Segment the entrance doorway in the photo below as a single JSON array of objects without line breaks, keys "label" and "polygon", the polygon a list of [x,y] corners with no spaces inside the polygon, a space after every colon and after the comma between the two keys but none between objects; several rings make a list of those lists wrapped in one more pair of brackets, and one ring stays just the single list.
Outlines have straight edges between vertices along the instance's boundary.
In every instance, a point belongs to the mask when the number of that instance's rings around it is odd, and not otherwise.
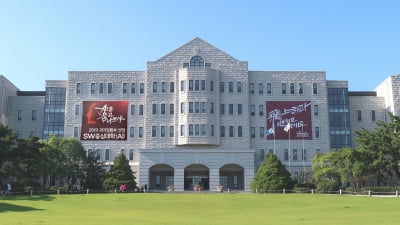
[{"label": "entrance doorway", "polygon": [[149,168],[149,189],[152,190],[167,190],[168,186],[173,185],[174,181],[174,171],[173,167],[170,166],[165,164],[158,164]]},{"label": "entrance doorway", "polygon": [[209,190],[209,169],[205,166],[198,164],[194,164],[185,168],[184,175],[184,189],[188,191],[190,191]]}]

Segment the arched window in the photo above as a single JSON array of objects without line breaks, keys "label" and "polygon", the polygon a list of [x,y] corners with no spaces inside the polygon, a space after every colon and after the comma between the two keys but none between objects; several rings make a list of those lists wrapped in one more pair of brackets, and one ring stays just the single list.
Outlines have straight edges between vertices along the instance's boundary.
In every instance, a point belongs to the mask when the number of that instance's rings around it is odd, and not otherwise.
[{"label": "arched window", "polygon": [[200,56],[195,56],[191,58],[190,63],[190,68],[204,68],[205,64],[204,63],[204,59]]}]

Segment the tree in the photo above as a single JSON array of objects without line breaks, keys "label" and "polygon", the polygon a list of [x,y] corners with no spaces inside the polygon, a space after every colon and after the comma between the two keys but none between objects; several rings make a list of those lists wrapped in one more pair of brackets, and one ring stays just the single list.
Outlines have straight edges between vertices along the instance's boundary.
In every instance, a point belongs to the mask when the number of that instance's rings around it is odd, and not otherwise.
[{"label": "tree", "polygon": [[84,174],[83,178],[81,183],[82,183],[85,188],[93,189],[97,189],[102,187],[103,182],[105,178],[105,174],[104,163],[101,162],[97,160],[96,153],[97,152],[93,152],[88,155],[88,156],[83,166]]},{"label": "tree", "polygon": [[129,160],[127,160],[125,155],[123,154],[119,154],[114,160],[114,162],[110,169],[111,170],[106,173],[106,177],[103,183],[104,188],[107,190],[113,190],[122,184],[126,184],[128,188],[134,189],[136,186],[135,177],[129,165]]},{"label": "tree", "polygon": [[277,157],[275,154],[268,154],[264,160],[263,164],[260,167],[255,175],[251,184],[251,190],[255,193],[256,189],[260,192],[265,192],[271,190],[289,189],[293,188],[293,182],[288,171],[287,171],[285,167]]},{"label": "tree", "polygon": [[18,134],[12,131],[12,129],[5,125],[1,123],[0,124],[0,185],[2,185],[3,178],[4,179],[10,177],[11,174],[13,170],[12,161],[14,157],[14,153],[16,145],[16,141],[18,136]]}]

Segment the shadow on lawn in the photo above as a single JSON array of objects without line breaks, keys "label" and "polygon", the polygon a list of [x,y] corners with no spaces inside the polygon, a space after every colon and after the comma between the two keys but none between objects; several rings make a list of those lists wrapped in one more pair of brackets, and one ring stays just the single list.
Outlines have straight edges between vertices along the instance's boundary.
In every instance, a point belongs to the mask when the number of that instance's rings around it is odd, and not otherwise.
[{"label": "shadow on lawn", "polygon": [[33,208],[33,207],[22,206],[6,203],[0,202],[0,213],[9,212],[19,212],[36,211],[41,211],[42,209]]}]

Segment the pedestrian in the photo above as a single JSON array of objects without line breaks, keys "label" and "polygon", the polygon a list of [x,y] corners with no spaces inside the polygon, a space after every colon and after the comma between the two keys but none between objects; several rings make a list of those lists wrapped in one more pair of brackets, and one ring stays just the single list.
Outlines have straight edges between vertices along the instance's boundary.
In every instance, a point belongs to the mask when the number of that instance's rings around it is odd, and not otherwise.
[{"label": "pedestrian", "polygon": [[5,192],[4,195],[4,196],[9,195],[11,195],[11,192],[12,188],[10,183],[7,183],[7,187]]},{"label": "pedestrian", "polygon": [[145,184],[144,187],[144,192],[147,192],[147,184]]}]

